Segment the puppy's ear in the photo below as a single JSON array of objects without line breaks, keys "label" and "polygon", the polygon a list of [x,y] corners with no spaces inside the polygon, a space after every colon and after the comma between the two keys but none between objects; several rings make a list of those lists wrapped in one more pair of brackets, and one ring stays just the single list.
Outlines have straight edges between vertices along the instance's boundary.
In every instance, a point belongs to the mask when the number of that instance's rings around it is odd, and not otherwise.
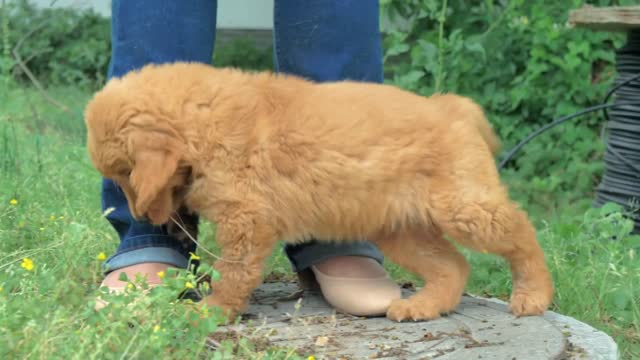
[{"label": "puppy's ear", "polygon": [[[167,199],[159,199],[160,196],[165,197],[172,195],[166,188],[171,178],[176,172],[179,159],[172,151],[150,150],[143,150],[136,153],[135,160],[135,165],[130,176],[130,182],[136,194],[135,209],[137,214],[142,215],[146,214],[150,209],[151,205],[157,203],[162,203],[169,207],[171,203],[167,203]],[[169,213],[172,209],[166,209]]]},{"label": "puppy's ear", "polygon": [[134,163],[130,177],[130,183],[135,193],[134,213],[140,216],[148,213],[153,223],[162,223],[167,221],[172,210],[171,189],[168,189],[169,182],[176,172],[180,161],[183,147],[176,139],[164,132],[150,131],[145,132],[137,131],[130,138],[131,142],[130,150]]}]

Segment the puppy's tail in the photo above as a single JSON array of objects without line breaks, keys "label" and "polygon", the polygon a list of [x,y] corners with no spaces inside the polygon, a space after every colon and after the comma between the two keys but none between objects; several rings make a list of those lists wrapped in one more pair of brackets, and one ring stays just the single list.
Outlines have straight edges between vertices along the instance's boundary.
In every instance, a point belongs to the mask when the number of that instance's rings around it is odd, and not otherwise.
[{"label": "puppy's tail", "polygon": [[499,153],[501,149],[501,143],[498,137],[493,128],[482,111],[478,116],[471,117],[474,119],[475,125],[489,148],[493,156],[496,157]]},{"label": "puppy's tail", "polygon": [[456,114],[452,117],[468,123],[476,129],[484,140],[493,156],[495,157],[499,154],[501,147],[501,143],[491,124],[486,117],[483,110],[480,105],[475,102],[470,98],[453,94],[440,94],[432,96],[432,99],[440,102],[447,107],[447,110]]}]

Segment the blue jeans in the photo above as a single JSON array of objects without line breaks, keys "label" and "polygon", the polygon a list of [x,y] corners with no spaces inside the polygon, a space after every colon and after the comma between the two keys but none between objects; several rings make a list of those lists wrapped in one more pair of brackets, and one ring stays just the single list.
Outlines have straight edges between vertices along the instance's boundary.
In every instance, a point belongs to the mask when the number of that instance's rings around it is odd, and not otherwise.
[{"label": "blue jeans", "polygon": [[[382,55],[379,28],[378,0],[306,0],[275,0],[274,17],[274,56],[276,71],[298,75],[318,82],[347,79],[374,82],[382,82]],[[107,78],[118,77],[147,64],[180,61],[211,63],[215,40],[217,0],[112,0],[112,55]],[[107,215],[107,219],[116,231],[121,241],[116,253],[105,262],[105,271],[109,272],[123,267],[146,262],[164,263],[186,268],[190,252],[196,252],[196,245],[167,225],[157,226],[133,219],[122,191],[110,179],[102,179],[102,210],[115,209]],[[373,244],[362,242],[334,244],[312,241],[298,245],[287,245],[284,249],[295,271],[303,271],[313,264],[333,256],[367,256],[382,263],[383,256]],[[197,233],[198,217],[183,213],[182,217],[193,234]]]}]

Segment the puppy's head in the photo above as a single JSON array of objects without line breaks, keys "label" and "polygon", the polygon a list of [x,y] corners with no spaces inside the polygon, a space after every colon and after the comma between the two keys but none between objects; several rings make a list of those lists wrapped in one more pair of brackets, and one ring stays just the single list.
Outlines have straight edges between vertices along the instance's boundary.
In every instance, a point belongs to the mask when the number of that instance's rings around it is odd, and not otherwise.
[{"label": "puppy's head", "polygon": [[157,103],[146,98],[141,86],[134,86],[125,79],[113,79],[88,103],[85,112],[85,121],[87,128],[87,146],[91,160],[96,168],[103,176],[116,182],[124,192],[132,215],[137,219],[146,218],[154,224],[165,224],[169,218],[182,204],[182,199],[190,178],[190,168],[185,158],[186,144],[166,113],[157,109]]}]

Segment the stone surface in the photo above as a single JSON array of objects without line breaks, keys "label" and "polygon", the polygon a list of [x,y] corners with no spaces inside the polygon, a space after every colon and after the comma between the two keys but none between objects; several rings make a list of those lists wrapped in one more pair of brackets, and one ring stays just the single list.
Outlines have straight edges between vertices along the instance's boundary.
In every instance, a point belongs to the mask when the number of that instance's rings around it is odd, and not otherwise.
[{"label": "stone surface", "polygon": [[[240,323],[220,328],[214,338],[235,337],[239,333],[265,346],[275,346],[295,349],[302,355],[313,355],[318,359],[513,359],[521,360],[566,359],[617,359],[617,347],[610,337],[573,319],[549,311],[543,316],[516,318],[509,313],[505,303],[497,300],[465,296],[455,312],[439,319],[430,321],[396,323],[383,317],[363,318],[337,313],[327,304],[319,293],[311,291],[300,292],[296,283],[266,283],[255,291],[249,308]],[[411,295],[411,290],[405,290],[404,297]]]}]

